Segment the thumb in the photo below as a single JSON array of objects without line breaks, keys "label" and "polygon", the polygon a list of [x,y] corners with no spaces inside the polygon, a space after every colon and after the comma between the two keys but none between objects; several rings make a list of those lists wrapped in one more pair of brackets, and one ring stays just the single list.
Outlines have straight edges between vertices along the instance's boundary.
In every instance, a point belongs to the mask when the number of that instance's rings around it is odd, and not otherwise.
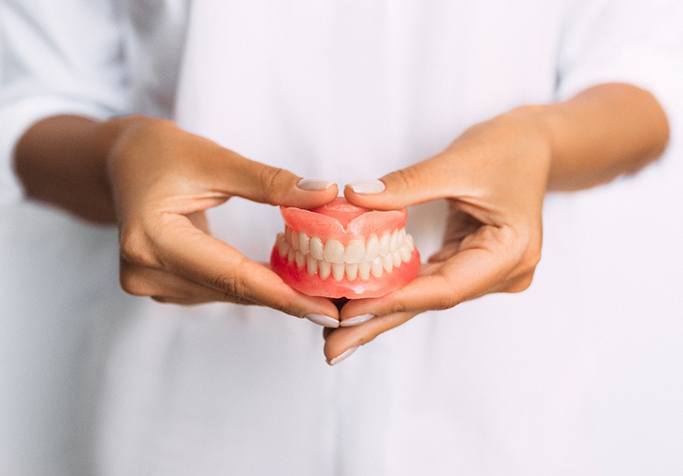
[{"label": "thumb", "polygon": [[403,208],[407,206],[450,196],[446,170],[440,158],[435,157],[391,173],[377,180],[357,182],[346,185],[344,193],[347,200],[355,205],[372,209],[387,210]]},{"label": "thumb", "polygon": [[338,189],[334,182],[321,179],[302,178],[285,169],[273,167],[235,154],[225,161],[227,169],[222,171],[222,187],[227,189],[228,193],[253,201],[275,205],[288,206],[303,208],[315,208],[331,201],[338,196]]}]

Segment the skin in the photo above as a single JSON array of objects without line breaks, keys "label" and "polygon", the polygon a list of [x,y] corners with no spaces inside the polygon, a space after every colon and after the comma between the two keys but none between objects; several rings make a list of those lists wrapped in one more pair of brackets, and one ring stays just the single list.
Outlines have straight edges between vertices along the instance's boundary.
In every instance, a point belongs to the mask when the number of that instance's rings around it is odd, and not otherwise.
[{"label": "skin", "polygon": [[294,291],[265,266],[247,259],[231,246],[210,236],[204,211],[237,196],[268,204],[311,208],[331,201],[338,194],[335,186],[319,191],[299,190],[297,175],[246,159],[207,140],[182,131],[171,122],[138,116],[101,122],[67,115],[49,118],[33,126],[20,141],[15,152],[16,167],[29,196],[60,207],[92,222],[118,223],[121,239],[121,284],[128,293],[181,304],[220,301],[265,305],[299,317],[319,313],[342,321],[368,313],[376,317],[355,326],[326,330],[324,351],[328,363],[425,311],[450,308],[460,303],[492,292],[519,292],[529,287],[541,254],[543,198],[548,190],[575,191],[611,181],[620,175],[634,173],[659,156],[667,145],[669,130],[666,115],[654,97],[646,91],[626,84],[604,84],[590,89],[563,103],[520,107],[471,127],[438,155],[380,178],[387,190],[374,194],[355,193],[348,185],[343,193],[350,202],[368,208],[391,209],[434,200],[448,200],[450,212],[442,249],[424,265],[420,276],[406,287],[382,298],[350,301],[339,310],[327,299],[306,297]]}]

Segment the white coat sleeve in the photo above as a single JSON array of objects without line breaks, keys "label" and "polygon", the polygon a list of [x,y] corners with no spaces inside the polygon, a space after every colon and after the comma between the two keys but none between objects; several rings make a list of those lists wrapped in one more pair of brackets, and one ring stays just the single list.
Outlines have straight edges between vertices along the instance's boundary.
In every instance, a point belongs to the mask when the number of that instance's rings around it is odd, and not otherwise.
[{"label": "white coat sleeve", "polygon": [[126,74],[120,27],[116,9],[116,0],[0,0],[0,203],[18,200],[24,195],[13,168],[13,152],[17,142],[29,127],[42,119],[58,114],[75,114],[98,118],[104,118],[126,112],[128,100]]},{"label": "white coat sleeve", "polygon": [[585,89],[597,84],[608,82],[630,83],[653,93],[667,113],[671,127],[671,142],[683,140],[683,0],[577,0],[572,2],[561,40],[558,70],[557,96],[560,100],[568,98]]}]

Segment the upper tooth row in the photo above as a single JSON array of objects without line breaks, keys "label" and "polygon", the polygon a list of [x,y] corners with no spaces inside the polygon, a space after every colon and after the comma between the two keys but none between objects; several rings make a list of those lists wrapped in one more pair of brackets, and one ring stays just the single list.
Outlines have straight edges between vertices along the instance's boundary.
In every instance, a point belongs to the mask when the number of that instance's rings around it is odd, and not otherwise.
[{"label": "upper tooth row", "polygon": [[281,254],[287,254],[283,247],[290,247],[304,255],[309,254],[316,260],[324,260],[331,263],[359,263],[372,261],[378,256],[386,256],[398,250],[405,245],[409,245],[412,252],[412,237],[406,233],[405,229],[395,230],[391,232],[385,232],[379,239],[376,234],[372,234],[366,242],[362,239],[351,239],[345,247],[340,241],[333,239],[328,240],[324,243],[319,237],[309,237],[306,233],[294,231],[287,227],[284,240],[280,240]]}]

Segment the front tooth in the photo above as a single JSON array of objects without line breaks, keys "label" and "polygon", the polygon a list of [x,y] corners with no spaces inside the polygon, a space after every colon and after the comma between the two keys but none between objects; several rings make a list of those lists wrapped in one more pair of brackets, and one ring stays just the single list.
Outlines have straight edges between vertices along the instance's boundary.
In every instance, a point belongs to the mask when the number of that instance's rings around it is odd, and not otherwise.
[{"label": "front tooth", "polygon": [[278,245],[278,250],[280,257],[284,258],[287,256],[289,248],[289,244],[287,242],[284,238],[284,237],[279,240]]},{"label": "front tooth", "polygon": [[354,281],[357,277],[359,268],[359,264],[357,263],[347,263],[346,266],[346,275],[348,280],[350,281]]},{"label": "front tooth", "polygon": [[328,262],[324,261],[320,261],[319,264],[319,275],[322,280],[326,279],[329,277],[331,270],[331,264]]},{"label": "front tooth", "polygon": [[389,254],[388,253],[390,249],[390,234],[387,232],[385,232],[380,239],[379,244],[379,251],[380,255],[385,256],[383,255]]},{"label": "front tooth", "polygon": [[324,248],[321,239],[318,237],[313,237],[310,239],[309,246],[311,255],[317,260],[323,260],[323,252]]},{"label": "front tooth", "polygon": [[381,277],[383,273],[382,258],[378,256],[372,262],[371,271],[372,275],[376,278],[380,278]]},{"label": "front tooth", "polygon": [[287,257],[289,264],[293,263],[295,256],[296,251],[290,246],[288,250],[288,254]]},{"label": "front tooth", "polygon": [[310,255],[307,255],[306,260],[306,265],[307,271],[309,275],[314,275],[317,273],[318,267],[318,261]]},{"label": "front tooth", "polygon": [[390,240],[390,250],[393,251],[397,250],[399,246],[399,235],[398,230],[394,230],[391,235]]},{"label": "front tooth", "polygon": [[344,263],[333,263],[332,266],[332,274],[335,281],[340,281],[344,278],[345,267]]},{"label": "front tooth", "polygon": [[382,257],[382,262],[383,266],[387,273],[391,272],[393,268],[393,255],[391,254],[387,254]]},{"label": "front tooth", "polygon": [[296,231],[292,231],[290,238],[291,240],[290,244],[294,249],[295,250],[299,250],[299,235]]},{"label": "front tooth", "polygon": [[345,254],[345,263],[358,263],[363,261],[365,254],[365,248],[364,244],[362,240],[355,239],[348,242],[346,247]]},{"label": "front tooth", "polygon": [[300,231],[299,236],[299,249],[303,254],[307,254],[309,251],[309,242],[310,238],[309,237],[306,233]]},{"label": "front tooth", "polygon": [[399,245],[402,245],[405,241],[406,236],[406,232],[405,228],[402,228],[399,232]]},{"label": "front tooth", "polygon": [[379,240],[376,234],[372,234],[367,242],[366,252],[364,261],[371,261],[378,255],[379,251]]},{"label": "front tooth", "polygon": [[412,253],[407,244],[406,244],[401,247],[399,251],[402,259],[406,263],[410,261]]},{"label": "front tooth", "polygon": [[301,251],[297,251],[295,254],[295,261],[298,269],[302,269],[305,265],[306,259],[304,255]]},{"label": "front tooth", "polygon": [[331,239],[326,242],[323,255],[325,260],[331,263],[344,263],[344,247],[342,243],[337,240]]},{"label": "front tooth", "polygon": [[358,269],[361,280],[367,281],[368,280],[370,275],[371,263],[369,262],[363,262],[359,264],[359,269]]},{"label": "front tooth", "polygon": [[397,268],[401,265],[402,259],[400,252],[397,250],[392,253],[393,261],[393,265],[396,269]]}]

